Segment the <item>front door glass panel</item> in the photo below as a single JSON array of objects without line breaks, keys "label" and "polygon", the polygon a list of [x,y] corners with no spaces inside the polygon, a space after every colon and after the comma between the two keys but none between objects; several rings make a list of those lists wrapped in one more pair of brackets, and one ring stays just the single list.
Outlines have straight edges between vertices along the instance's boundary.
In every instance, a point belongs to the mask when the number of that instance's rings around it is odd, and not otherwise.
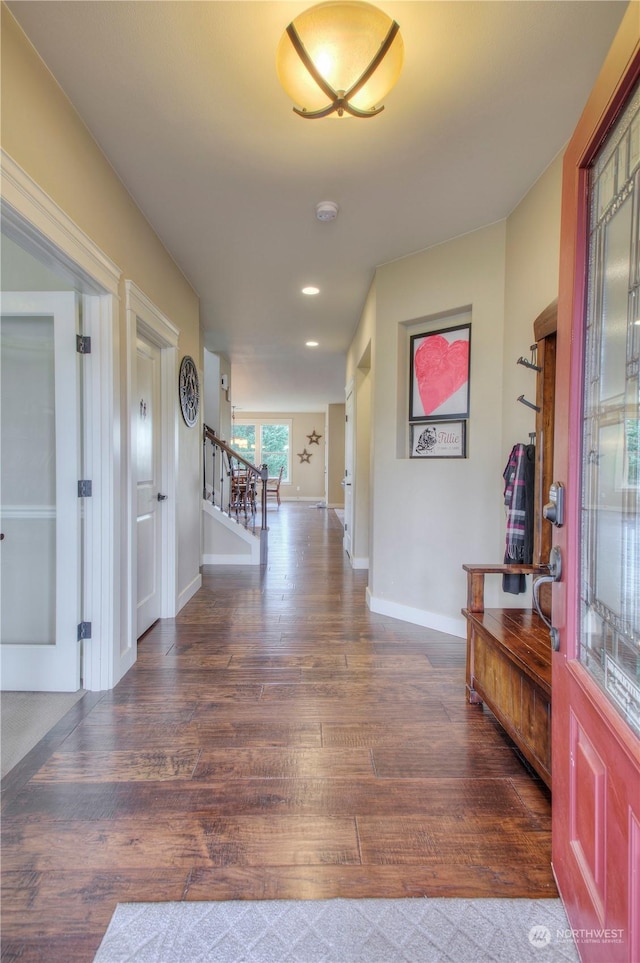
[{"label": "front door glass panel", "polygon": [[600,150],[590,172],[589,290],[585,355],[582,466],[580,617],[579,658],[632,728],[640,735],[640,449],[639,445],[640,265],[639,211],[640,199],[640,85]]}]

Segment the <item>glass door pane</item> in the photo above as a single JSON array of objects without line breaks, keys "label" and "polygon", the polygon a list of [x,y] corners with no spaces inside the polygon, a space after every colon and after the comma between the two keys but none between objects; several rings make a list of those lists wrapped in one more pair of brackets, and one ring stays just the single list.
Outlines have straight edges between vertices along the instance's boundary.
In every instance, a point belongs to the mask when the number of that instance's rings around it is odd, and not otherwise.
[{"label": "glass door pane", "polygon": [[19,317],[3,316],[1,320],[1,449],[2,533],[1,644],[55,645],[56,587],[56,453],[54,351],[54,317]]},{"label": "glass door pane", "polygon": [[3,292],[0,325],[0,478],[2,539],[0,553],[1,616],[0,623],[0,651],[1,685],[4,690],[43,691],[76,691],[80,684],[78,629],[80,606],[80,573],[79,424],[78,357],[76,350],[77,301],[74,292],[13,292]]},{"label": "glass door pane", "polygon": [[584,377],[584,406],[582,468],[583,477],[581,535],[580,659],[633,729],[640,734],[640,571],[639,472],[640,242],[639,230],[640,180],[640,92],[638,88],[597,158],[591,172],[590,248],[589,253],[589,296]]}]

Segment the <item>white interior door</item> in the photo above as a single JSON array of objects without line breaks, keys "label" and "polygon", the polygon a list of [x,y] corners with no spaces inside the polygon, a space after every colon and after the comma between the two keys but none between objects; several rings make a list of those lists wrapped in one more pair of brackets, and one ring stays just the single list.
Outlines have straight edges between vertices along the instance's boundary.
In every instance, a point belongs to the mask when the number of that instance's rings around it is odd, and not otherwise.
[{"label": "white interior door", "polygon": [[80,502],[78,498],[79,458],[79,421],[78,356],[76,352],[76,304],[73,292],[3,293],[0,344],[1,386],[0,430],[1,434],[1,520],[0,577],[1,591],[0,652],[1,686],[3,690],[34,691],[76,691],[80,686],[78,627],[80,616]]},{"label": "white interior door", "polygon": [[345,407],[345,475],[342,483],[344,488],[344,526],[343,547],[351,559],[352,556],[353,510],[353,479],[354,457],[354,393],[353,382],[348,387],[346,392]]},{"label": "white interior door", "polygon": [[135,465],[137,517],[136,526],[137,558],[137,637],[143,634],[161,615],[161,567],[163,494],[160,489],[161,465],[161,352],[159,347],[138,336],[136,358],[136,388],[132,423],[135,429]]}]

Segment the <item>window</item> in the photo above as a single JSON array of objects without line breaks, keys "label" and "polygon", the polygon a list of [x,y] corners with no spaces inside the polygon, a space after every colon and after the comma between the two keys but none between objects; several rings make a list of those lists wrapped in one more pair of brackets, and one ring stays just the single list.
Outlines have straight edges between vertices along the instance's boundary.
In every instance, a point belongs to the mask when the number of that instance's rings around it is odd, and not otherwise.
[{"label": "window", "polygon": [[233,428],[231,445],[246,459],[256,465],[267,464],[269,477],[279,476],[280,468],[284,468],[282,479],[283,483],[288,483],[290,476],[290,445],[291,421],[266,420],[262,422],[235,420]]},{"label": "window", "polygon": [[640,350],[640,274],[637,247],[640,161],[640,85],[596,157],[590,176],[591,210],[589,267],[590,281],[583,380],[584,393],[582,464],[583,480],[581,519],[581,620],[580,659],[630,725],[640,735],[640,687],[637,680],[640,661],[640,563],[639,456],[640,396],[638,373]]}]

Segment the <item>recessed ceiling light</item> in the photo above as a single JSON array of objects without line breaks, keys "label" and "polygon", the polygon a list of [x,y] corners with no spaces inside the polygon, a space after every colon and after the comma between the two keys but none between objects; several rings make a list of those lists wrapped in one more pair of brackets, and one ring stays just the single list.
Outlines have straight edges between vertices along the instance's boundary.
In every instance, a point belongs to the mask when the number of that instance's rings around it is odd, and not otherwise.
[{"label": "recessed ceiling light", "polygon": [[313,341],[311,340],[304,343],[309,347],[317,347],[319,343],[317,341]]},{"label": "recessed ceiling light", "polygon": [[306,286],[302,289],[302,293],[306,295],[311,296],[319,294],[319,288],[315,286],[310,285]]}]

